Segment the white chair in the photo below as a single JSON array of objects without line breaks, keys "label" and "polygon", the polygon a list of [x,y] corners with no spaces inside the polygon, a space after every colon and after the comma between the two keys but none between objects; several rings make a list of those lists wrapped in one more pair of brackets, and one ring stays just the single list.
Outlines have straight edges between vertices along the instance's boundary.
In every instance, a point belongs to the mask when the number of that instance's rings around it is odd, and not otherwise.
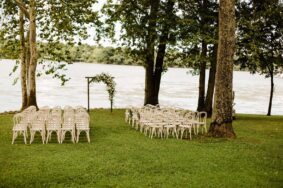
[{"label": "white chair", "polygon": [[46,139],[46,143],[51,140],[52,132],[54,132],[58,135],[57,136],[58,143],[61,143],[61,116],[57,115],[50,115],[48,119],[46,125],[47,136]]},{"label": "white chair", "polygon": [[180,116],[179,119],[178,132],[182,132],[180,133],[180,137],[182,140],[184,132],[186,132],[186,137],[188,137],[188,131],[190,135],[190,141],[192,138],[192,129],[194,125],[194,123],[192,119],[193,119],[193,113],[188,113],[187,115],[186,113],[184,117]]},{"label": "white chair", "polygon": [[204,132],[207,133],[206,121],[207,117],[207,113],[203,111],[204,112],[198,112],[196,116],[198,121],[195,123],[197,127],[197,134],[199,131],[198,132],[199,127],[201,127],[202,135]]},{"label": "white chair", "polygon": [[125,112],[125,122],[128,123],[130,119],[130,109],[126,109]]},{"label": "white chair", "polygon": [[20,113],[17,114],[15,114],[13,118],[14,123],[13,130],[12,128],[13,132],[12,144],[14,144],[15,139],[17,138],[18,134],[23,134],[24,140],[25,145],[26,143],[27,133],[27,129],[28,123],[25,119],[24,114]]},{"label": "white chair", "polygon": [[191,133],[193,125],[191,122],[185,119],[184,119],[181,124],[178,125],[178,130],[180,133],[180,137],[182,140],[184,132],[186,132],[186,137],[188,136],[187,134],[189,131],[190,141],[192,138]]},{"label": "white chair", "polygon": [[138,112],[139,114],[138,109],[134,109],[132,110],[131,125],[132,127],[138,129],[138,125],[137,124],[139,120],[139,116]]},{"label": "white chair", "polygon": [[71,134],[71,139],[74,144],[75,142],[75,119],[73,115],[71,114],[64,114],[63,119],[63,121],[61,131],[61,142],[62,144],[65,138],[65,134],[68,132],[72,133]]},{"label": "white chair", "polygon": [[30,106],[27,108],[22,112],[20,113],[24,114],[24,118],[27,123],[28,127],[30,128],[32,121],[36,112],[36,107],[34,106]]},{"label": "white chair", "polygon": [[177,121],[177,117],[173,114],[172,113],[170,117],[169,115],[167,121],[166,119],[167,124],[165,125],[164,126],[164,130],[166,137],[167,139],[170,134],[171,132],[171,135],[176,137],[178,139],[177,125],[178,125]]},{"label": "white chair", "polygon": [[34,137],[37,131],[38,132],[41,134],[42,140],[43,145],[45,142],[45,116],[44,112],[39,112],[41,111],[37,112],[36,112],[32,121],[30,129],[31,138],[30,140],[30,144],[34,141]]},{"label": "white chair", "polygon": [[199,124],[198,115],[197,116],[198,112],[190,111],[188,112],[183,116],[188,120],[186,121],[189,121],[192,125],[192,127],[194,131],[194,134],[197,135],[198,133],[198,122]]},{"label": "white chair", "polygon": [[76,141],[78,144],[79,140],[79,137],[81,132],[84,131],[86,132],[87,139],[90,144],[90,138],[89,134],[90,128],[89,126],[90,118],[88,114],[89,113],[82,112],[84,113],[77,113],[75,116],[75,123],[77,132],[76,133],[77,137]]},{"label": "white chair", "polygon": [[150,123],[147,123],[147,126],[149,130],[150,134],[150,137],[152,140],[153,136],[157,136],[158,137],[163,138],[163,129],[166,124],[166,123],[163,119],[163,117],[159,114],[154,114],[156,115],[152,115]]}]

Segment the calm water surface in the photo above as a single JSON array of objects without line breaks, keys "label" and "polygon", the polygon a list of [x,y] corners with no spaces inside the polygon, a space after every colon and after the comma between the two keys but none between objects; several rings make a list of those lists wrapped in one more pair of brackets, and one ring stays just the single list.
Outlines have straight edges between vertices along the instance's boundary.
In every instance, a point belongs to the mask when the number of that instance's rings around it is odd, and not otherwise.
[{"label": "calm water surface", "polygon": [[[76,63],[68,66],[66,73],[71,79],[65,86],[61,86],[60,80],[53,79],[49,76],[42,76],[37,79],[37,98],[39,107],[47,105],[50,106],[59,106],[69,105],[74,106],[78,105],[87,106],[87,84],[85,76],[93,76],[102,72],[107,72],[114,76],[117,84],[116,88],[117,92],[114,101],[114,107],[119,108],[130,106],[142,106],[144,98],[144,81],[145,71],[143,67],[135,66]],[[264,75],[252,75],[247,72],[234,71],[234,85],[236,109],[237,113],[266,114],[268,106],[270,87],[270,79],[264,77]],[[181,107],[187,109],[196,109],[198,93],[198,76],[193,76],[188,73],[188,69],[178,68],[170,68],[162,77],[160,92],[160,104]],[[11,60],[0,60],[0,112],[11,110],[16,110],[20,109],[21,103],[21,93],[20,82],[13,86],[13,79],[19,75],[19,69],[13,76],[9,76],[15,62]],[[102,107],[106,108],[110,107],[108,98],[108,94],[103,83],[92,83],[90,87],[90,100],[91,108]],[[273,102],[272,114],[283,115],[283,78],[275,78],[275,90]]]}]

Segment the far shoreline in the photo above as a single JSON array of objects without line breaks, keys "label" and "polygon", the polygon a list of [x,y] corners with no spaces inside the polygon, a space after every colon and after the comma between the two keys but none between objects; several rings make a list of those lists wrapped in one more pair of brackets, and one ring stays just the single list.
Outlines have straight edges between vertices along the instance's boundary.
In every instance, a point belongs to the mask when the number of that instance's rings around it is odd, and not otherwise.
[{"label": "far shoreline", "polygon": [[[62,61],[63,62],[67,64],[75,64],[80,63],[85,64],[89,64],[106,65],[112,65],[125,66],[142,67],[144,68],[145,67],[141,65],[131,64],[121,64],[115,63],[111,64],[107,63],[89,62],[80,61],[68,62],[70,63]],[[194,70],[194,69],[190,67],[180,66],[168,66],[168,68],[181,69],[183,69]],[[250,72],[247,70],[241,70],[238,68],[234,66],[234,70],[232,71],[245,72]],[[8,60],[6,61],[16,61],[20,59],[0,59],[0,63],[2,61]],[[52,60],[45,59],[44,61],[48,61],[52,62]],[[206,68],[207,72],[209,69],[210,68]],[[166,70],[165,71],[166,73]]]}]

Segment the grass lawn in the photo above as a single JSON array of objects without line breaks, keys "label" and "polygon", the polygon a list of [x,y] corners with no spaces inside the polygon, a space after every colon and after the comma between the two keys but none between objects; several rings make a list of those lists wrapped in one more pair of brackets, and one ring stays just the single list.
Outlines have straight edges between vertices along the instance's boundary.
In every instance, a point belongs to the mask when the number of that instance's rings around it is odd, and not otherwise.
[{"label": "grass lawn", "polygon": [[59,145],[56,141],[54,133],[51,143],[43,145],[38,133],[33,144],[24,146],[22,137],[17,138],[16,144],[11,145],[12,133],[12,115],[0,115],[0,187],[230,187],[283,187],[283,116],[276,116],[270,117],[255,115],[238,115],[233,125],[238,138],[233,140],[207,138],[203,137],[195,138],[191,141],[187,140],[165,139],[150,139],[124,123],[124,110],[115,110],[111,115],[109,110],[92,110],[91,115],[91,144],[87,143],[86,138],[82,136],[79,144],[73,144],[69,141]]}]

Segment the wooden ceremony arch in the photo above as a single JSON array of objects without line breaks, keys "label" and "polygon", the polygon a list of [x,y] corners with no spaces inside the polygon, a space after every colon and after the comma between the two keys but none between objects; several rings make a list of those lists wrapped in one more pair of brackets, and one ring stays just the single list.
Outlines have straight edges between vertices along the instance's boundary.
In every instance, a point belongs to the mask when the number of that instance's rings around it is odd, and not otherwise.
[{"label": "wooden ceremony arch", "polygon": [[90,92],[89,85],[93,82],[103,82],[107,85],[107,89],[109,96],[110,103],[111,109],[111,113],[113,109],[113,103],[114,95],[116,91],[115,92],[115,87],[116,83],[114,81],[114,77],[113,77],[106,73],[102,73],[95,76],[89,77],[85,77],[87,80],[87,93],[88,113],[90,109]]}]

